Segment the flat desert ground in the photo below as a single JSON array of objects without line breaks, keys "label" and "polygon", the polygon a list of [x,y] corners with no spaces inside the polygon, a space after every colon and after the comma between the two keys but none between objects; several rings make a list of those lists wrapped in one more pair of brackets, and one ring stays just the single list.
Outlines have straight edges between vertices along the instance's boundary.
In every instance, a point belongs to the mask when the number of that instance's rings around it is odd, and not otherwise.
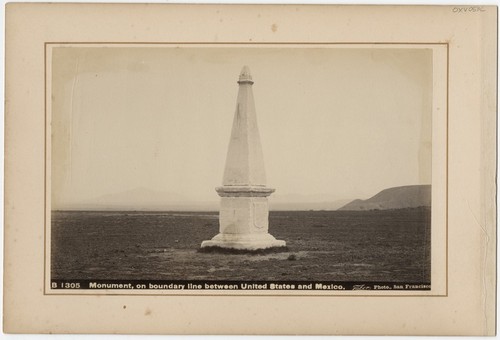
[{"label": "flat desert ground", "polygon": [[414,282],[430,282],[430,223],[431,209],[422,207],[409,209],[362,211],[270,211],[269,230],[275,238],[287,241],[287,251],[262,254],[236,254],[204,253],[199,251],[201,242],[210,239],[218,233],[218,212],[53,211],[50,234],[51,240],[51,279],[56,280],[213,280],[272,280],[289,281],[299,280]]}]

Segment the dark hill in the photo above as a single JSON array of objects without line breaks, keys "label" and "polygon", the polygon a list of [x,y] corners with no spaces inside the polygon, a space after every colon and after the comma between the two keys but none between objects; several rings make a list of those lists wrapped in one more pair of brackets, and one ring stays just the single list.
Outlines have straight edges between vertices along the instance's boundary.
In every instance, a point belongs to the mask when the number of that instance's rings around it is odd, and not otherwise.
[{"label": "dark hill", "polygon": [[392,209],[413,208],[423,206],[431,206],[431,185],[413,185],[411,186],[404,186],[385,189],[374,196],[365,200],[357,199],[349,203],[338,209],[339,210],[373,210],[377,209],[382,210]]}]

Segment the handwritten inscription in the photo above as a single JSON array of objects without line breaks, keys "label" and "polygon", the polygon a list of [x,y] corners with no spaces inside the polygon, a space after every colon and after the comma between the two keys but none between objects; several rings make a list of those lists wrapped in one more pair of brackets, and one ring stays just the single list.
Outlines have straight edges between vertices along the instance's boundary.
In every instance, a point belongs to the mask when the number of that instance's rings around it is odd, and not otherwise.
[{"label": "handwritten inscription", "polygon": [[371,290],[371,287],[364,284],[360,284],[362,285],[353,285],[352,291],[353,290]]},{"label": "handwritten inscription", "polygon": [[473,13],[484,12],[486,11],[483,7],[479,6],[470,6],[468,7],[455,7],[452,9],[453,13]]}]

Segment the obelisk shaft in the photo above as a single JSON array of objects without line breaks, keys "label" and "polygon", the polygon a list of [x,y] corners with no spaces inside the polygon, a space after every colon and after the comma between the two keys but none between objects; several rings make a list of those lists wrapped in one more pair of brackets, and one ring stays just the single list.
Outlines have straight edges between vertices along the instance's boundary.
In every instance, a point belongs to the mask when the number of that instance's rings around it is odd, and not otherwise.
[{"label": "obelisk shaft", "polygon": [[229,144],[223,181],[223,186],[266,186],[266,181],[262,149],[257,122],[252,87],[253,82],[250,75],[248,68],[244,67],[240,76],[239,87],[236,109],[234,116],[231,136]]}]

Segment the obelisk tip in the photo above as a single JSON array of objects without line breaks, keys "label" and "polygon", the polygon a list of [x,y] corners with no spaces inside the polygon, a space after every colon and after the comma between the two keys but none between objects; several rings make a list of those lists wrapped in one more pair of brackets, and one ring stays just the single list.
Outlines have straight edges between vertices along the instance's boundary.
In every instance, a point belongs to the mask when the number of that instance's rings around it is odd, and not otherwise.
[{"label": "obelisk tip", "polygon": [[249,67],[245,65],[242,69],[239,76],[239,81],[237,82],[241,84],[244,83],[248,83],[253,84],[253,82]]}]

